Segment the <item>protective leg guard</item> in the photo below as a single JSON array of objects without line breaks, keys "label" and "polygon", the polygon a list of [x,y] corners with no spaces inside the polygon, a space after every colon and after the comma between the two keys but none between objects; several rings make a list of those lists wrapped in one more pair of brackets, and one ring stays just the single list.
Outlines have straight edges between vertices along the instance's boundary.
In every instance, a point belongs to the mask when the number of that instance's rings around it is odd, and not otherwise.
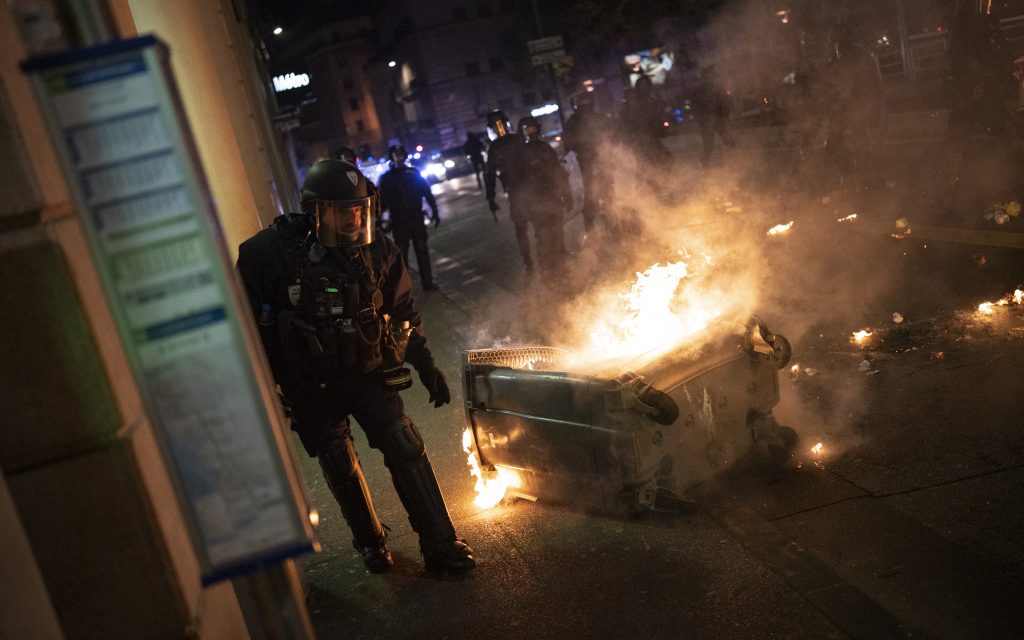
[{"label": "protective leg guard", "polygon": [[476,567],[470,547],[457,537],[430,462],[425,453],[413,460],[387,460],[396,490],[408,514],[411,525],[420,537],[420,545],[428,573],[462,575]]},{"label": "protective leg guard", "polygon": [[432,271],[432,267],[430,263],[429,250],[426,238],[414,238],[412,243],[416,256],[417,264],[420,274],[421,284],[424,290],[432,290],[436,288],[433,282]]},{"label": "protective leg guard", "polygon": [[387,571],[393,564],[393,558],[385,543],[387,535],[385,529],[377,517],[370,493],[350,436],[345,436],[334,434],[317,447],[317,457],[326,481],[339,506],[344,517],[353,534],[353,546],[359,551],[368,570],[375,573]]}]

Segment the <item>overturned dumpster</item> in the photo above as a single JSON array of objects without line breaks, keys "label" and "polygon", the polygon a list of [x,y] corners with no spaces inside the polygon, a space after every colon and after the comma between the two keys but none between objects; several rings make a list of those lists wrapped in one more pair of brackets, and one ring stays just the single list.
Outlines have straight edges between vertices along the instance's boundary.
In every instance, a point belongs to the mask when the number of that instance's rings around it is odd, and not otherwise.
[{"label": "overturned dumpster", "polygon": [[509,492],[520,497],[573,503],[606,513],[627,514],[650,510],[675,510],[683,506],[683,492],[759,446],[777,461],[788,456],[788,449],[796,443],[796,433],[777,424],[771,413],[779,399],[778,371],[788,363],[791,351],[787,339],[773,334],[756,318],[719,338],[707,340],[697,349],[693,339],[591,374],[567,370],[571,354],[556,348],[536,346],[470,350],[464,353],[463,383],[468,425],[483,472],[515,477]]}]

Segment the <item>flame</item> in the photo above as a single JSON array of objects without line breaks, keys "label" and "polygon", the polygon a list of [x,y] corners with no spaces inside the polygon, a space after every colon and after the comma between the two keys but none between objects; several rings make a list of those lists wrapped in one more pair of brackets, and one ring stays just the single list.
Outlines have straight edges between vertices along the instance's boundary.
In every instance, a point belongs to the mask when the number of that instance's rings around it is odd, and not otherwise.
[{"label": "flame", "polygon": [[858,215],[855,213],[843,217],[839,218],[838,217],[837,222],[847,222],[855,220],[858,218]]},{"label": "flame", "polygon": [[855,344],[860,345],[864,344],[869,337],[873,335],[871,331],[867,329],[864,329],[859,331],[854,332],[851,337],[851,342]]},{"label": "flame", "polygon": [[477,494],[474,500],[474,505],[483,509],[488,509],[498,504],[504,497],[509,487],[516,488],[521,486],[521,479],[515,471],[497,466],[497,475],[493,478],[485,478],[480,465],[478,457],[473,447],[473,437],[471,429],[467,427],[463,434],[462,441],[463,449],[467,454],[467,464],[470,468],[470,473],[476,480],[474,488]]},{"label": "flame", "polygon": [[[684,260],[665,264],[655,264],[638,275],[629,292],[617,294],[618,302],[605,305],[603,315],[590,323],[590,343],[579,355],[581,361],[592,362],[649,352],[654,349],[669,346],[708,327],[711,321],[723,313],[725,303],[715,303],[713,292],[698,290],[697,282]],[[704,255],[704,262],[710,265],[710,257]]]},{"label": "flame", "polygon": [[1008,294],[1002,298],[993,302],[984,302],[979,305],[977,310],[980,313],[988,315],[993,314],[996,306],[1007,306],[1011,304],[1015,304],[1020,305],[1024,304],[1024,290],[1017,288],[1012,294]]},{"label": "flame", "polygon": [[912,229],[908,227],[904,231],[897,233],[892,233],[891,236],[896,239],[901,239],[911,235]]},{"label": "flame", "polygon": [[782,234],[790,230],[794,224],[792,220],[785,224],[778,224],[771,228],[767,231],[767,235],[777,235]]},{"label": "flame", "polygon": [[814,455],[821,455],[824,453],[823,446],[823,442],[819,442],[811,448],[810,452]]}]

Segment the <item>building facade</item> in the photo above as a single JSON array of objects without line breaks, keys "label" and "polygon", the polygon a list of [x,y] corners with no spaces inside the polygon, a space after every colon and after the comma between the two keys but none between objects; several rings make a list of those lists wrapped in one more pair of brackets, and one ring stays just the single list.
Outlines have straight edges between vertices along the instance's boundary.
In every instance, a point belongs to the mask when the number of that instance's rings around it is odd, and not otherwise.
[{"label": "building facade", "polygon": [[[545,105],[555,103],[557,92],[543,68],[532,66],[527,46],[529,40],[545,35],[545,8],[532,3],[509,0],[483,0],[475,2],[440,0],[425,5],[413,0],[388,0],[381,4],[377,17],[379,50],[368,69],[385,138],[390,141],[400,141],[409,147],[439,150],[461,145],[469,132],[484,132],[486,113],[495,108],[503,109],[513,122]],[[548,131],[558,127],[557,117],[542,123]]]}]

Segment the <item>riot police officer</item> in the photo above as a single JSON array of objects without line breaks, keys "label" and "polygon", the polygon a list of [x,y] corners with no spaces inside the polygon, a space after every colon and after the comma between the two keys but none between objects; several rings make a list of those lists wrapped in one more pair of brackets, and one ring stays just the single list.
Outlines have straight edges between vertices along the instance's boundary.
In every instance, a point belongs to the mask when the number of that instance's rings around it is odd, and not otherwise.
[{"label": "riot police officer", "polygon": [[381,450],[396,490],[418,536],[428,572],[461,575],[476,567],[471,550],[456,534],[418,430],[406,413],[398,390],[411,386],[411,375],[402,362],[412,364],[436,408],[451,401],[444,375],[435,365],[411,293],[409,274],[392,239],[375,233],[373,218],[379,214],[378,199],[354,165],[334,159],[319,161],[310,168],[301,191],[303,213],[283,216],[240,246],[238,264],[276,381],[291,411],[293,426],[308,453],[315,457],[353,535],[353,543],[370,572],[387,571],[394,561],[386,545],[387,530],[379,521],[351,437],[349,415],[357,419],[371,447]]},{"label": "riot police officer", "polygon": [[356,151],[350,147],[344,146],[340,147],[332,155],[336,159],[342,160],[357,166],[358,158]]},{"label": "riot police officer", "polygon": [[433,281],[427,239],[427,231],[424,223],[423,200],[425,199],[431,211],[431,218],[435,227],[441,225],[436,201],[427,182],[416,169],[406,164],[407,154],[402,145],[392,145],[388,151],[392,168],[382,176],[379,182],[379,190],[382,210],[389,211],[391,233],[408,264],[409,247],[411,242],[415,252],[423,291],[438,290]]},{"label": "riot police officer", "polygon": [[[496,200],[496,179],[500,177],[502,187],[504,191],[509,192],[514,188],[516,155],[518,148],[522,141],[515,133],[510,122],[502,110],[495,109],[487,114],[487,127],[494,137],[487,151],[487,158],[485,172],[485,195],[490,209],[497,221],[496,213],[500,208]],[[524,255],[525,264],[530,265],[529,254]]]},{"label": "riot police officer", "polygon": [[[554,149],[541,138],[541,128],[536,118],[528,116],[519,120],[518,127],[523,142],[518,152],[517,182],[514,191],[510,195],[514,221],[517,215],[532,224],[537,247],[537,252],[540,264],[549,270],[562,267],[566,251],[564,241],[564,212],[570,208],[572,200],[567,175]],[[516,228],[517,239],[521,247],[528,242],[525,222]]]},{"label": "riot police officer", "polygon": [[610,198],[606,188],[610,180],[603,172],[601,151],[610,138],[610,133],[613,128],[609,118],[595,110],[591,93],[585,91],[577,98],[573,115],[566,121],[563,142],[566,150],[574,152],[583,183],[584,198],[582,211],[585,231],[589,233],[593,228],[596,221],[603,218],[603,207],[609,203]]}]

